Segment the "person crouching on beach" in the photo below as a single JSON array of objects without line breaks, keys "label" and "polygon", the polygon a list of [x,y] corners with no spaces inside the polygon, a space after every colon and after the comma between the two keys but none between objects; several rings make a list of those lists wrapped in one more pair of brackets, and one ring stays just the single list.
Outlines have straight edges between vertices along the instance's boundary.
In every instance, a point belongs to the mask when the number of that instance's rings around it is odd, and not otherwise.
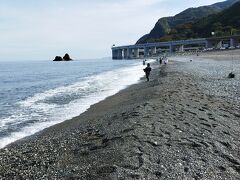
[{"label": "person crouching on beach", "polygon": [[149,77],[151,70],[150,64],[148,63],[146,68],[144,69],[143,69],[146,75],[147,81],[149,81]]}]

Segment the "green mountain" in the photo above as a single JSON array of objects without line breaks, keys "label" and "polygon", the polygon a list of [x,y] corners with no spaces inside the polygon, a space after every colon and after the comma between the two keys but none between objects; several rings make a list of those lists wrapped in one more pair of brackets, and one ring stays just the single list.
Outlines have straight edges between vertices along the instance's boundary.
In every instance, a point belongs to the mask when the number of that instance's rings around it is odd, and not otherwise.
[{"label": "green mountain", "polygon": [[[215,36],[224,36],[236,34],[240,34],[240,2],[238,2],[234,4],[234,5],[220,13],[203,18],[193,23],[192,24],[191,32],[192,32],[193,37],[207,37],[211,36],[211,32],[215,32]],[[190,30],[185,29],[182,29],[183,33]],[[181,38],[184,38],[184,34],[183,37]]]},{"label": "green mountain", "polygon": [[227,9],[224,10],[217,14],[213,14],[203,18],[199,19],[194,22],[187,23],[178,25],[171,29],[171,30],[167,35],[160,37],[162,38],[155,39],[155,43],[157,41],[163,41],[178,40],[196,38],[203,38],[212,36],[212,32],[214,32],[214,36],[226,36],[240,34],[240,2],[237,2],[232,6]]},{"label": "green mountain", "polygon": [[[187,38],[191,37],[195,37],[191,30],[192,26],[192,22],[193,23],[205,17],[208,17],[209,15],[213,15],[217,14],[230,7],[234,4],[240,0],[227,0],[227,1],[216,3],[212,5],[208,6],[203,6],[196,8],[190,8],[172,17],[164,17],[158,20],[154,27],[149,34],[147,34],[140,38],[137,42],[137,44],[142,44],[150,42],[164,41],[168,41],[174,39],[173,35],[178,33],[177,30],[185,29],[186,31],[184,37],[185,39],[185,35]],[[182,35],[181,36],[176,38],[177,39],[181,39]]]}]

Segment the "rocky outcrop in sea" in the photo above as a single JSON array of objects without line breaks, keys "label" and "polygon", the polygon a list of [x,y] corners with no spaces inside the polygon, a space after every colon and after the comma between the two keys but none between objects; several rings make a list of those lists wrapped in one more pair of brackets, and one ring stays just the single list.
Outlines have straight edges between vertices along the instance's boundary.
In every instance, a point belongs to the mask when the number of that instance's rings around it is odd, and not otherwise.
[{"label": "rocky outcrop in sea", "polygon": [[52,61],[63,61],[63,58],[60,56],[56,56],[54,60]]},{"label": "rocky outcrop in sea", "polygon": [[69,55],[69,54],[66,53],[63,58],[64,61],[68,61],[72,60]]},{"label": "rocky outcrop in sea", "polygon": [[72,59],[71,59],[69,54],[67,52],[63,57],[63,58],[60,56],[56,56],[54,60],[52,61],[72,61]]}]

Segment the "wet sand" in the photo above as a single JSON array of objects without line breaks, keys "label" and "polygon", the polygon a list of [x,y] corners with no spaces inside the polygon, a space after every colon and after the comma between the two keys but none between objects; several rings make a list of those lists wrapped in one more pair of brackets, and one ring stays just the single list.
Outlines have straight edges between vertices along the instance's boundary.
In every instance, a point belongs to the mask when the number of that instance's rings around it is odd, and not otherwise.
[{"label": "wet sand", "polygon": [[[229,62],[222,60],[218,70],[216,60],[204,60],[206,57],[189,62],[188,57],[181,59],[171,58],[179,61],[172,61],[167,65],[155,65],[149,83],[144,79],[138,84],[134,85],[103,101],[94,105],[87,111],[78,117],[49,128],[35,135],[12,144],[5,148],[0,150],[0,179],[94,179],[147,179],[151,180],[166,179],[239,179],[240,175],[240,117],[239,84],[240,68],[236,72],[236,79],[227,79]],[[238,60],[236,66],[240,65]]]}]

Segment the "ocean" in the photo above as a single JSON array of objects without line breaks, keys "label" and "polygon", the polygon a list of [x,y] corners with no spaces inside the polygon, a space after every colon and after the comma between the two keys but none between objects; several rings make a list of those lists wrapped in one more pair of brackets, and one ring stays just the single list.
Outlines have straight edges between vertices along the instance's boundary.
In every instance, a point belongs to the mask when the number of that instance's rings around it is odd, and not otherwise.
[{"label": "ocean", "polygon": [[91,105],[103,100],[107,97],[115,94],[130,85],[137,83],[144,74],[143,70],[142,62],[135,60],[127,61],[123,60],[119,61],[114,61],[105,57],[105,59],[83,60],[64,62],[40,61],[4,62],[0,62],[0,149],[8,144],[22,138],[33,134],[53,125],[75,117],[87,110]]}]

